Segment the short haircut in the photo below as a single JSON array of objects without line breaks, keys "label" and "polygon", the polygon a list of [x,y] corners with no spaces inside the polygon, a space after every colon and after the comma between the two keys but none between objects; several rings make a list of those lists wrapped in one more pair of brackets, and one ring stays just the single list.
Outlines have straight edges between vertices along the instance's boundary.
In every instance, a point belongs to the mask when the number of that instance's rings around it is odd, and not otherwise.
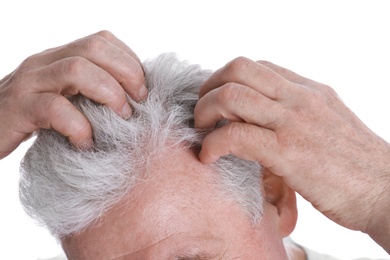
[{"label": "short haircut", "polygon": [[[137,103],[129,98],[129,102],[133,108],[133,116],[127,120],[120,118],[110,109],[81,96],[70,98],[74,105],[90,120],[93,130],[94,147],[88,150],[78,150],[63,136],[53,130],[39,130],[35,141],[26,154],[21,164],[20,197],[23,206],[27,213],[40,224],[45,225],[56,238],[61,238],[84,229],[102,216],[105,211],[116,204],[133,188],[137,181],[145,177],[148,171],[148,165],[153,164],[153,159],[168,147],[176,149],[199,149],[207,131],[194,129],[194,108],[198,99],[199,86],[212,74],[207,70],[202,70],[199,65],[191,65],[185,61],[180,61],[175,54],[169,53],[143,63],[149,94],[146,101]],[[245,213],[255,222],[261,219],[263,199],[261,192],[261,166],[257,163],[243,160],[231,155],[220,158],[217,162],[210,165],[216,172],[217,187],[229,198],[241,205]]]}]

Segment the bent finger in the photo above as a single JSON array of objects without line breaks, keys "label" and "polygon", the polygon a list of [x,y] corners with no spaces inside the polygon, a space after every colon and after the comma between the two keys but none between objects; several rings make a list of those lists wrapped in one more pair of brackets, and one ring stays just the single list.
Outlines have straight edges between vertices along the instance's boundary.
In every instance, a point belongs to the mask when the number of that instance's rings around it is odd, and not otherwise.
[{"label": "bent finger", "polygon": [[38,62],[42,65],[47,65],[71,57],[83,57],[109,73],[125,90],[134,100],[142,100],[146,98],[147,90],[144,84],[144,74],[143,69],[138,57],[118,39],[114,35],[108,36],[110,33],[103,31],[103,32],[80,39],[60,47],[48,50],[40,54],[34,56],[35,62]]},{"label": "bent finger", "polygon": [[257,161],[267,168],[269,168],[275,165],[279,159],[277,149],[278,149],[276,135],[272,130],[262,128],[247,123],[237,122],[232,122],[224,126],[215,130],[206,136],[203,142],[199,157],[200,161],[207,164],[214,162],[220,157],[225,155],[232,154],[242,159],[246,160]]},{"label": "bent finger", "polygon": [[37,128],[53,129],[69,139],[77,148],[87,148],[92,146],[92,128],[86,117],[68,100],[64,97],[60,95],[52,93],[38,95],[39,97],[31,106],[31,111],[29,120],[33,124],[37,126]]},{"label": "bent finger", "polygon": [[118,38],[112,33],[110,31],[106,30],[103,30],[93,35],[97,35],[104,38],[119,48],[124,51],[133,58],[141,65],[142,64],[139,58],[136,54],[131,48]]},{"label": "bent finger", "polygon": [[48,66],[42,68],[37,71],[35,76],[37,89],[33,92],[37,93],[50,92],[66,95],[75,95],[80,93],[84,96],[94,101],[112,108],[116,113],[124,118],[130,117],[131,113],[131,108],[127,101],[126,93],[116,80],[107,72],[89,61],[81,57],[71,57],[55,62]]},{"label": "bent finger", "polygon": [[259,92],[263,95],[271,99],[276,100],[286,97],[284,93],[288,93],[288,90],[285,90],[291,82],[288,81],[284,78],[270,69],[258,63],[243,57],[239,57],[230,62],[210,76],[210,77],[200,88],[199,96],[201,97],[213,89],[217,88],[229,82],[233,82],[245,85]]},{"label": "bent finger", "polygon": [[212,90],[206,94],[198,101],[194,111],[195,125],[198,128],[209,128],[214,126],[219,120],[226,119],[230,121],[242,121],[263,127],[272,129],[278,126],[283,120],[284,109],[282,105],[264,96],[260,93],[250,88],[240,84],[234,83],[227,83],[221,87]]}]

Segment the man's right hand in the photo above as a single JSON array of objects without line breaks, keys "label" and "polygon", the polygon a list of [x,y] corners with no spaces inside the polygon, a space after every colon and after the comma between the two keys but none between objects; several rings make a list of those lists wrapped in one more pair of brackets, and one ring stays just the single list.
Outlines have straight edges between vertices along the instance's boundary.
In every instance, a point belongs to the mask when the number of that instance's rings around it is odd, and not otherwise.
[{"label": "man's right hand", "polygon": [[29,137],[32,133],[40,128],[51,128],[68,137],[73,144],[80,148],[89,147],[92,143],[92,131],[89,121],[68,100],[65,96],[81,94],[97,102],[108,106],[120,116],[126,118],[131,117],[131,108],[127,102],[126,93],[136,100],[142,100],[146,98],[147,92],[144,82],[144,74],[140,60],[132,50],[110,32],[102,31],[75,41],[60,47],[54,48],[32,56],[28,58],[13,72],[0,81],[0,159],[11,153],[24,140]]}]

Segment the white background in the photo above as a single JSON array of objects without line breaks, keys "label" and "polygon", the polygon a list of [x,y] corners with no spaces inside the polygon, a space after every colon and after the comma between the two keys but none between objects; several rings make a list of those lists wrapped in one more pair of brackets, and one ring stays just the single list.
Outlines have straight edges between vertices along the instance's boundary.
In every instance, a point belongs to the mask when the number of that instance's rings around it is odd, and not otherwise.
[{"label": "white background", "polygon": [[[201,1],[36,1],[2,1],[0,5],[0,78],[14,70],[26,57],[51,47],[55,47],[104,29],[110,30],[131,47],[143,61],[164,52],[176,52],[183,58],[209,69],[217,69],[236,56],[246,56],[255,60],[261,59],[268,60],[333,87],[349,107],[377,134],[390,142],[389,103],[390,90],[390,54],[389,45],[390,19],[389,4],[383,1]],[[33,259],[52,256],[60,252],[60,248],[44,229],[36,226],[25,215],[18,201],[18,165],[30,142],[26,142],[11,155],[0,162],[0,259]],[[296,241],[312,249],[346,259],[361,257],[390,258],[387,254],[364,234],[347,230],[331,222],[315,211],[307,202],[299,199],[299,218],[297,227],[292,236]]]}]

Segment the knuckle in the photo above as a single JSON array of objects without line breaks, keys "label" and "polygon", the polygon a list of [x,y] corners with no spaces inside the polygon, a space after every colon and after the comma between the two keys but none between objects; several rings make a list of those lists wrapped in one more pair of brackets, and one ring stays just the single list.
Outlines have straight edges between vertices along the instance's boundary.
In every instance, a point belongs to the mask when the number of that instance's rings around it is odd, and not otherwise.
[{"label": "knuckle", "polygon": [[329,104],[327,95],[324,92],[317,89],[316,89],[304,94],[303,96],[306,105],[312,112],[316,111],[318,112],[326,108]]},{"label": "knuckle", "polygon": [[118,82],[114,80],[111,76],[107,75],[104,75],[100,77],[98,82],[96,82],[96,86],[94,87],[94,91],[103,99],[99,102],[101,103],[110,106],[114,107],[118,107],[121,105],[120,102],[124,103],[126,99],[126,95],[124,90]]},{"label": "knuckle", "polygon": [[102,52],[106,47],[106,41],[104,38],[97,35],[92,35],[88,37],[83,39],[81,42],[81,47],[84,53],[85,52],[87,54],[91,54],[91,55]]},{"label": "knuckle", "polygon": [[45,111],[47,111],[47,114],[50,115],[49,117],[57,118],[60,114],[64,106],[68,105],[64,102],[62,97],[58,95],[53,95],[53,97],[47,102],[46,106]]},{"label": "knuckle", "polygon": [[241,123],[236,122],[232,122],[228,124],[227,129],[227,137],[232,143],[236,143],[241,141],[245,132],[244,125]]},{"label": "knuckle", "polygon": [[331,87],[327,85],[321,84],[321,86],[320,86],[322,91],[323,91],[326,96],[330,97],[334,98],[332,97],[336,97],[338,96],[335,90]]},{"label": "knuckle", "polygon": [[241,56],[236,58],[227,64],[227,71],[228,73],[233,75],[234,76],[239,76],[241,72],[245,70],[253,61],[245,57]]},{"label": "knuckle", "polygon": [[274,64],[272,62],[264,60],[258,60],[257,63],[266,67],[272,66]]},{"label": "knuckle", "polygon": [[300,94],[301,99],[306,101],[310,106],[316,106],[316,104],[318,104],[322,102],[324,96],[323,96],[322,92],[319,91],[315,89],[310,89],[308,90],[302,91]]},{"label": "knuckle", "polygon": [[86,66],[86,60],[83,58],[79,56],[73,56],[75,57],[70,57],[65,59],[62,61],[62,65],[60,68],[60,73],[64,73],[66,75],[71,75],[75,76],[82,75],[82,73]]},{"label": "knuckle", "polygon": [[108,40],[115,38],[114,34],[111,32],[107,30],[102,30],[98,32],[94,35],[96,35],[100,37],[104,38]]},{"label": "knuckle", "polygon": [[124,92],[121,88],[108,88],[107,91],[108,92],[107,99],[107,104],[110,104],[116,107],[116,106],[121,107],[121,105],[124,105],[124,103],[126,100]]},{"label": "knuckle", "polygon": [[217,89],[216,88],[217,93],[216,96],[216,100],[218,104],[226,104],[233,100],[237,97],[237,91],[236,84],[234,83],[227,83],[221,87]]},{"label": "knuckle", "polygon": [[31,56],[30,56],[25,59],[21,64],[19,67],[19,68],[23,68],[28,67],[33,64],[34,64],[34,59],[35,61],[36,54]]},{"label": "knuckle", "polygon": [[17,69],[17,71],[22,72],[27,71],[33,69],[38,66],[39,66],[38,62],[39,58],[38,58],[40,54],[35,54],[33,55],[32,55],[23,60],[22,62]]},{"label": "knuckle", "polygon": [[139,86],[141,86],[144,82],[144,72],[141,66],[132,66],[134,67],[130,70],[126,70],[128,80],[129,79],[131,79],[131,82],[136,85]]},{"label": "knuckle", "polygon": [[329,86],[325,85],[321,85],[315,90],[311,91],[311,93],[310,97],[308,97],[311,106],[316,107],[326,107],[335,102],[335,100],[339,100],[339,98],[335,90]]}]

